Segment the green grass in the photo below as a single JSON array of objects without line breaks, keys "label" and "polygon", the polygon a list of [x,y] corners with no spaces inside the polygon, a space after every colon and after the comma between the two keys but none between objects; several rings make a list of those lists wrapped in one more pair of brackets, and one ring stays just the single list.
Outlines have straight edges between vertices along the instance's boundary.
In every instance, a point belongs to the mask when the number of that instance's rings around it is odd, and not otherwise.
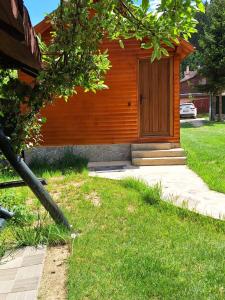
[{"label": "green grass", "polygon": [[[15,216],[11,220],[7,222],[7,227],[0,232],[0,258],[8,250],[12,251],[17,248],[25,246],[37,246],[40,244],[50,245],[63,244],[67,243],[69,238],[68,232],[53,223],[49,216],[32,193],[26,186],[22,188],[16,188],[0,190],[0,205],[9,210],[14,212]],[[37,176],[40,176],[49,179],[52,177],[60,176],[64,176],[66,180],[73,174],[87,174],[87,160],[75,156],[68,152],[60,159],[52,163],[36,160],[31,162],[31,168]],[[0,169],[0,182],[11,181],[19,178],[11,169]]]},{"label": "green grass", "polygon": [[[159,200],[158,196],[160,192],[157,187],[149,188],[144,184],[130,179],[120,182],[96,178],[90,178],[85,180],[81,188],[74,188],[70,186],[65,192],[65,201],[70,219],[76,228],[82,233],[74,243],[73,252],[69,261],[69,270],[68,281],[69,299],[185,299],[221,299],[225,297],[223,288],[225,280],[224,268],[225,234],[225,223],[199,216],[193,213],[172,206]],[[101,206],[95,207],[87,198],[99,196]]]},{"label": "green grass", "polygon": [[[140,300],[149,299],[224,299],[225,267],[224,255],[225,251],[225,222],[214,220],[174,206],[161,200],[160,186],[149,187],[143,182],[128,178],[120,181],[89,177],[85,167],[79,169],[59,170],[51,171],[51,166],[44,166],[42,170],[38,168],[40,177],[44,174],[52,174],[48,179],[48,188],[52,196],[63,209],[74,229],[79,235],[72,243],[71,255],[68,262],[68,299],[72,300],[87,299],[119,299]],[[17,195],[23,194],[22,200],[30,199],[31,195],[26,188],[22,190],[17,189]],[[26,233],[23,233],[22,239],[26,242]],[[11,230],[9,226],[5,231]],[[31,242],[29,237],[27,242]]]},{"label": "green grass", "polygon": [[203,127],[195,128],[189,124],[183,124],[181,131],[181,141],[182,147],[186,150],[187,154],[188,161],[188,166],[198,174],[208,185],[211,189],[220,192],[225,193],[225,123],[207,122]]},{"label": "green grass", "polygon": [[209,114],[207,113],[200,113],[202,114],[198,114],[197,117],[198,118],[204,118],[205,120],[209,120]]}]

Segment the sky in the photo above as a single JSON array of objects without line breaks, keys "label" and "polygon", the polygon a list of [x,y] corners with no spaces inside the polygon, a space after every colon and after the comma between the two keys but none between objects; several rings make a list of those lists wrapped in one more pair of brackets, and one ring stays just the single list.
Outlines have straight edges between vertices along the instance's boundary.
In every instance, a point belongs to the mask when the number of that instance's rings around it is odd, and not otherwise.
[{"label": "sky", "polygon": [[[30,16],[32,21],[32,24],[35,25],[41,21],[46,15],[46,13],[49,13],[53,11],[58,5],[60,1],[61,0],[24,0],[24,2],[26,6],[29,11]],[[160,0],[154,0],[151,2],[157,2]],[[140,2],[141,2],[141,0],[137,0]]]},{"label": "sky", "polygon": [[49,13],[53,11],[57,6],[59,2],[59,0],[24,0],[24,4],[25,4],[29,12],[31,19],[33,25],[35,25],[41,21],[46,15],[46,13]]}]

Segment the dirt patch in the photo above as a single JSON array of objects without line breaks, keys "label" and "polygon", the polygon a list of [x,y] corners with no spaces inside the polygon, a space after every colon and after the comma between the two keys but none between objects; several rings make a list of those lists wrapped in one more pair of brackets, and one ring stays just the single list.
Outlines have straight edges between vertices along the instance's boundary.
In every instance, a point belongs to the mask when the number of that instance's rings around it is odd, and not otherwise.
[{"label": "dirt patch", "polygon": [[101,206],[101,200],[97,193],[95,192],[94,192],[90,193],[91,194],[85,196],[85,198],[86,200],[91,202],[94,206],[98,207]]},{"label": "dirt patch", "polygon": [[81,182],[69,182],[68,184],[64,183],[58,184],[51,189],[50,193],[54,194],[58,194],[63,192],[64,191],[65,191],[74,187],[76,188],[80,188],[84,183],[83,181]]},{"label": "dirt patch", "polygon": [[48,248],[45,260],[43,273],[39,290],[39,294],[38,299],[41,300],[67,300],[67,291],[66,287],[67,275],[67,261],[69,254],[69,249],[67,245],[65,246],[60,246]]},{"label": "dirt patch", "polygon": [[74,187],[79,188],[86,182],[82,181],[79,181],[81,182],[70,182],[69,185]]},{"label": "dirt patch", "polygon": [[134,206],[130,205],[129,205],[127,209],[129,211],[127,212],[134,213],[136,209]]},{"label": "dirt patch", "polygon": [[50,191],[51,195],[55,201],[58,201],[60,198],[62,193],[59,191],[51,191],[51,193]]},{"label": "dirt patch", "polygon": [[57,177],[52,177],[47,180],[47,182],[50,181],[48,182],[55,183],[59,183],[65,179],[65,176],[55,176]]}]

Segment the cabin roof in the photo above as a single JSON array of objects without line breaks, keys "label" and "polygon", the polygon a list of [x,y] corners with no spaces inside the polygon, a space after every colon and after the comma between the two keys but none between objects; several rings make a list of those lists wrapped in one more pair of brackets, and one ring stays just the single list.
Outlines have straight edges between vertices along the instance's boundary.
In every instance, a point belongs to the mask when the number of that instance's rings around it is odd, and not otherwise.
[{"label": "cabin roof", "polygon": [[20,68],[25,72],[31,75],[36,76],[41,68],[41,56],[40,51],[35,33],[30,20],[29,14],[26,8],[23,3],[23,0],[12,0],[10,1],[0,0],[0,41],[1,39],[0,48],[0,65],[5,68]]}]

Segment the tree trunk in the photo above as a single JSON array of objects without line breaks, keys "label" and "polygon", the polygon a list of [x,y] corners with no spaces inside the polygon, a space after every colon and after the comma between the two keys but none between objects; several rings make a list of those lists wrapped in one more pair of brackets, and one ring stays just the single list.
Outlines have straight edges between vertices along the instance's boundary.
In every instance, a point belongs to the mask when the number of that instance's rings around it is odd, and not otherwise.
[{"label": "tree trunk", "polygon": [[210,94],[210,121],[215,121],[216,119],[216,97],[212,94]]},{"label": "tree trunk", "polygon": [[220,94],[219,97],[219,110],[218,121],[222,121],[223,117],[222,114],[222,94]]},{"label": "tree trunk", "polygon": [[212,103],[213,99],[212,94],[210,94],[209,107],[209,120],[212,121],[213,121],[212,107]]},{"label": "tree trunk", "polygon": [[9,162],[14,169],[20,176],[33,192],[40,201],[45,208],[56,223],[60,225],[64,225],[66,228],[70,229],[70,225],[60,209],[57,205],[52,199],[48,192],[44,188],[41,182],[39,181],[20,156],[16,156],[12,148],[9,139],[5,135],[3,131],[0,126],[0,150]]}]

